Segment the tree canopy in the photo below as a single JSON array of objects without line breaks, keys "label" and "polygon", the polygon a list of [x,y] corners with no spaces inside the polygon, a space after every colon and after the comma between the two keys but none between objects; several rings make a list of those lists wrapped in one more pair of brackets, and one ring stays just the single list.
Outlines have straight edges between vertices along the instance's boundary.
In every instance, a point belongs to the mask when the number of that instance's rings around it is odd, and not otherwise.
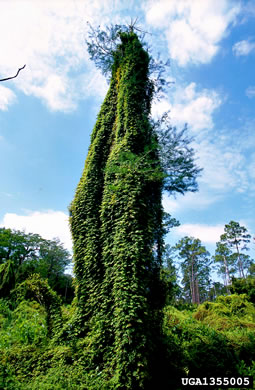
[{"label": "tree canopy", "polygon": [[66,269],[71,263],[72,259],[70,253],[63,246],[58,239],[52,240],[43,239],[40,235],[31,233],[26,233],[22,231],[0,228],[0,296],[7,296],[15,286],[23,281],[28,277],[35,273],[39,274],[42,278],[48,280],[50,286],[61,295],[65,299],[72,300],[73,296],[72,280],[71,276],[65,274]]}]

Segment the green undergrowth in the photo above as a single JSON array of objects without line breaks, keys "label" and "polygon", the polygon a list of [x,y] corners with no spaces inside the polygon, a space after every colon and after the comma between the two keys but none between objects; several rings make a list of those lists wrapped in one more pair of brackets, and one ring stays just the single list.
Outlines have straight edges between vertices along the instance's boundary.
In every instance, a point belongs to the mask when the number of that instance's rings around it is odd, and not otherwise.
[{"label": "green undergrowth", "polygon": [[182,363],[187,374],[193,376],[212,376],[255,375],[255,308],[253,304],[247,300],[246,294],[238,295],[234,294],[230,296],[221,296],[217,298],[215,302],[205,302],[197,307],[196,310],[183,310],[181,311],[174,307],[169,306],[165,308],[164,327],[165,332],[169,341],[173,339],[183,352]]},{"label": "green undergrowth", "polygon": [[[57,345],[47,332],[47,312],[38,302],[25,300],[21,301],[17,307],[12,308],[8,300],[0,299],[0,388],[4,390],[60,390],[64,389],[77,390],[117,389],[113,378],[107,377],[107,370],[90,369],[90,359],[92,340],[90,334],[85,338],[80,338],[77,342],[63,341],[61,345]],[[214,302],[206,302],[198,306],[189,307],[181,310],[170,305],[164,308],[164,328],[165,342],[168,350],[169,368],[169,375],[185,376],[185,375],[201,377],[207,376],[225,376],[250,375],[255,377],[255,307],[247,299],[245,294],[220,297]],[[71,305],[61,307],[64,322],[68,322],[74,310]]]}]

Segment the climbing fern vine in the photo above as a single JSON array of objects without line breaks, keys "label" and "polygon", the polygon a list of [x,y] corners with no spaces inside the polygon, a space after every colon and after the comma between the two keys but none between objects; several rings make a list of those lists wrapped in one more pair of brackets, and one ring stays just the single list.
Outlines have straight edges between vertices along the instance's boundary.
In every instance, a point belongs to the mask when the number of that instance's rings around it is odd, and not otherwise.
[{"label": "climbing fern vine", "polygon": [[98,115],[83,173],[70,209],[70,222],[74,245],[75,270],[77,282],[77,310],[74,324],[84,336],[93,340],[90,347],[91,369],[98,367],[116,388],[125,389],[144,388],[152,374],[159,343],[161,324],[161,308],[163,301],[162,288],[159,275],[161,259],[163,227],[162,222],[163,213],[161,202],[163,175],[158,154],[157,137],[150,123],[149,118],[153,89],[148,73],[150,59],[148,54],[133,31],[120,33],[120,42],[115,51],[109,90]]}]

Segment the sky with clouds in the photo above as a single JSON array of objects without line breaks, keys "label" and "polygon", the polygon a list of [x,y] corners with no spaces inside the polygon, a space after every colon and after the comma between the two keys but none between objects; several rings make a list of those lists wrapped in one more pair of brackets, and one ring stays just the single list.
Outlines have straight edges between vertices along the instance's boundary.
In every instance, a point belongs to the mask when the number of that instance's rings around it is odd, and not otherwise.
[{"label": "sky with clouds", "polygon": [[[68,224],[68,206],[73,198],[76,186],[80,178],[97,114],[107,90],[107,82],[89,59],[85,44],[88,34],[88,22],[94,25],[125,24],[136,18],[141,29],[148,32],[146,38],[154,55],[161,54],[162,59],[170,58],[170,65],[166,77],[173,83],[160,101],[153,104],[152,113],[155,117],[170,109],[171,123],[180,129],[187,123],[190,136],[194,137],[193,146],[196,152],[197,163],[203,170],[199,182],[199,192],[175,197],[163,196],[164,208],[182,224],[173,230],[166,239],[172,245],[185,235],[200,238],[212,254],[226,223],[235,220],[246,226],[251,234],[255,236],[255,80],[254,71],[255,49],[255,2],[247,0],[147,0],[143,1],[97,0],[0,0],[0,32],[1,40],[0,63],[0,78],[15,75],[19,67],[26,65],[17,78],[0,84],[0,165],[1,169],[0,206],[0,226],[11,227],[41,234],[45,238],[59,237],[68,249],[72,247]],[[255,254],[255,245],[251,245],[251,256]]]}]

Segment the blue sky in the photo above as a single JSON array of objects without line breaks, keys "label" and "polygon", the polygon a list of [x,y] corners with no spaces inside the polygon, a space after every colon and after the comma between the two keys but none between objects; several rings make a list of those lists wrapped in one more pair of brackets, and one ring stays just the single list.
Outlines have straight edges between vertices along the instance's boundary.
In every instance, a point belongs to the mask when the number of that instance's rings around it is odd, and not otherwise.
[{"label": "blue sky", "polygon": [[[200,239],[212,254],[226,223],[232,219],[247,227],[251,235],[255,235],[254,205],[255,195],[255,87],[254,65],[255,57],[255,5],[254,1],[204,0],[160,0],[154,1],[82,0],[28,1],[1,1],[0,28],[1,43],[0,62],[0,78],[14,75],[19,67],[26,65],[17,78],[0,84],[0,226],[4,226],[38,233],[47,238],[59,237],[66,247],[71,249],[71,240],[68,225],[68,206],[71,202],[84,165],[91,133],[101,104],[107,90],[107,82],[90,60],[86,50],[87,20],[94,26],[112,23],[124,24],[137,17],[139,27],[148,32],[147,39],[154,54],[160,53],[163,59],[170,58],[171,64],[167,76],[168,80],[174,82],[161,101],[153,103],[152,112],[154,118],[170,108],[172,124],[180,128],[188,122],[189,134],[194,137],[193,147],[196,151],[197,164],[204,169],[199,181],[199,192],[175,197],[164,196],[163,202],[166,210],[182,224],[168,235],[167,242],[174,243],[186,234]],[[255,247],[253,243],[250,253],[254,257]]]}]

